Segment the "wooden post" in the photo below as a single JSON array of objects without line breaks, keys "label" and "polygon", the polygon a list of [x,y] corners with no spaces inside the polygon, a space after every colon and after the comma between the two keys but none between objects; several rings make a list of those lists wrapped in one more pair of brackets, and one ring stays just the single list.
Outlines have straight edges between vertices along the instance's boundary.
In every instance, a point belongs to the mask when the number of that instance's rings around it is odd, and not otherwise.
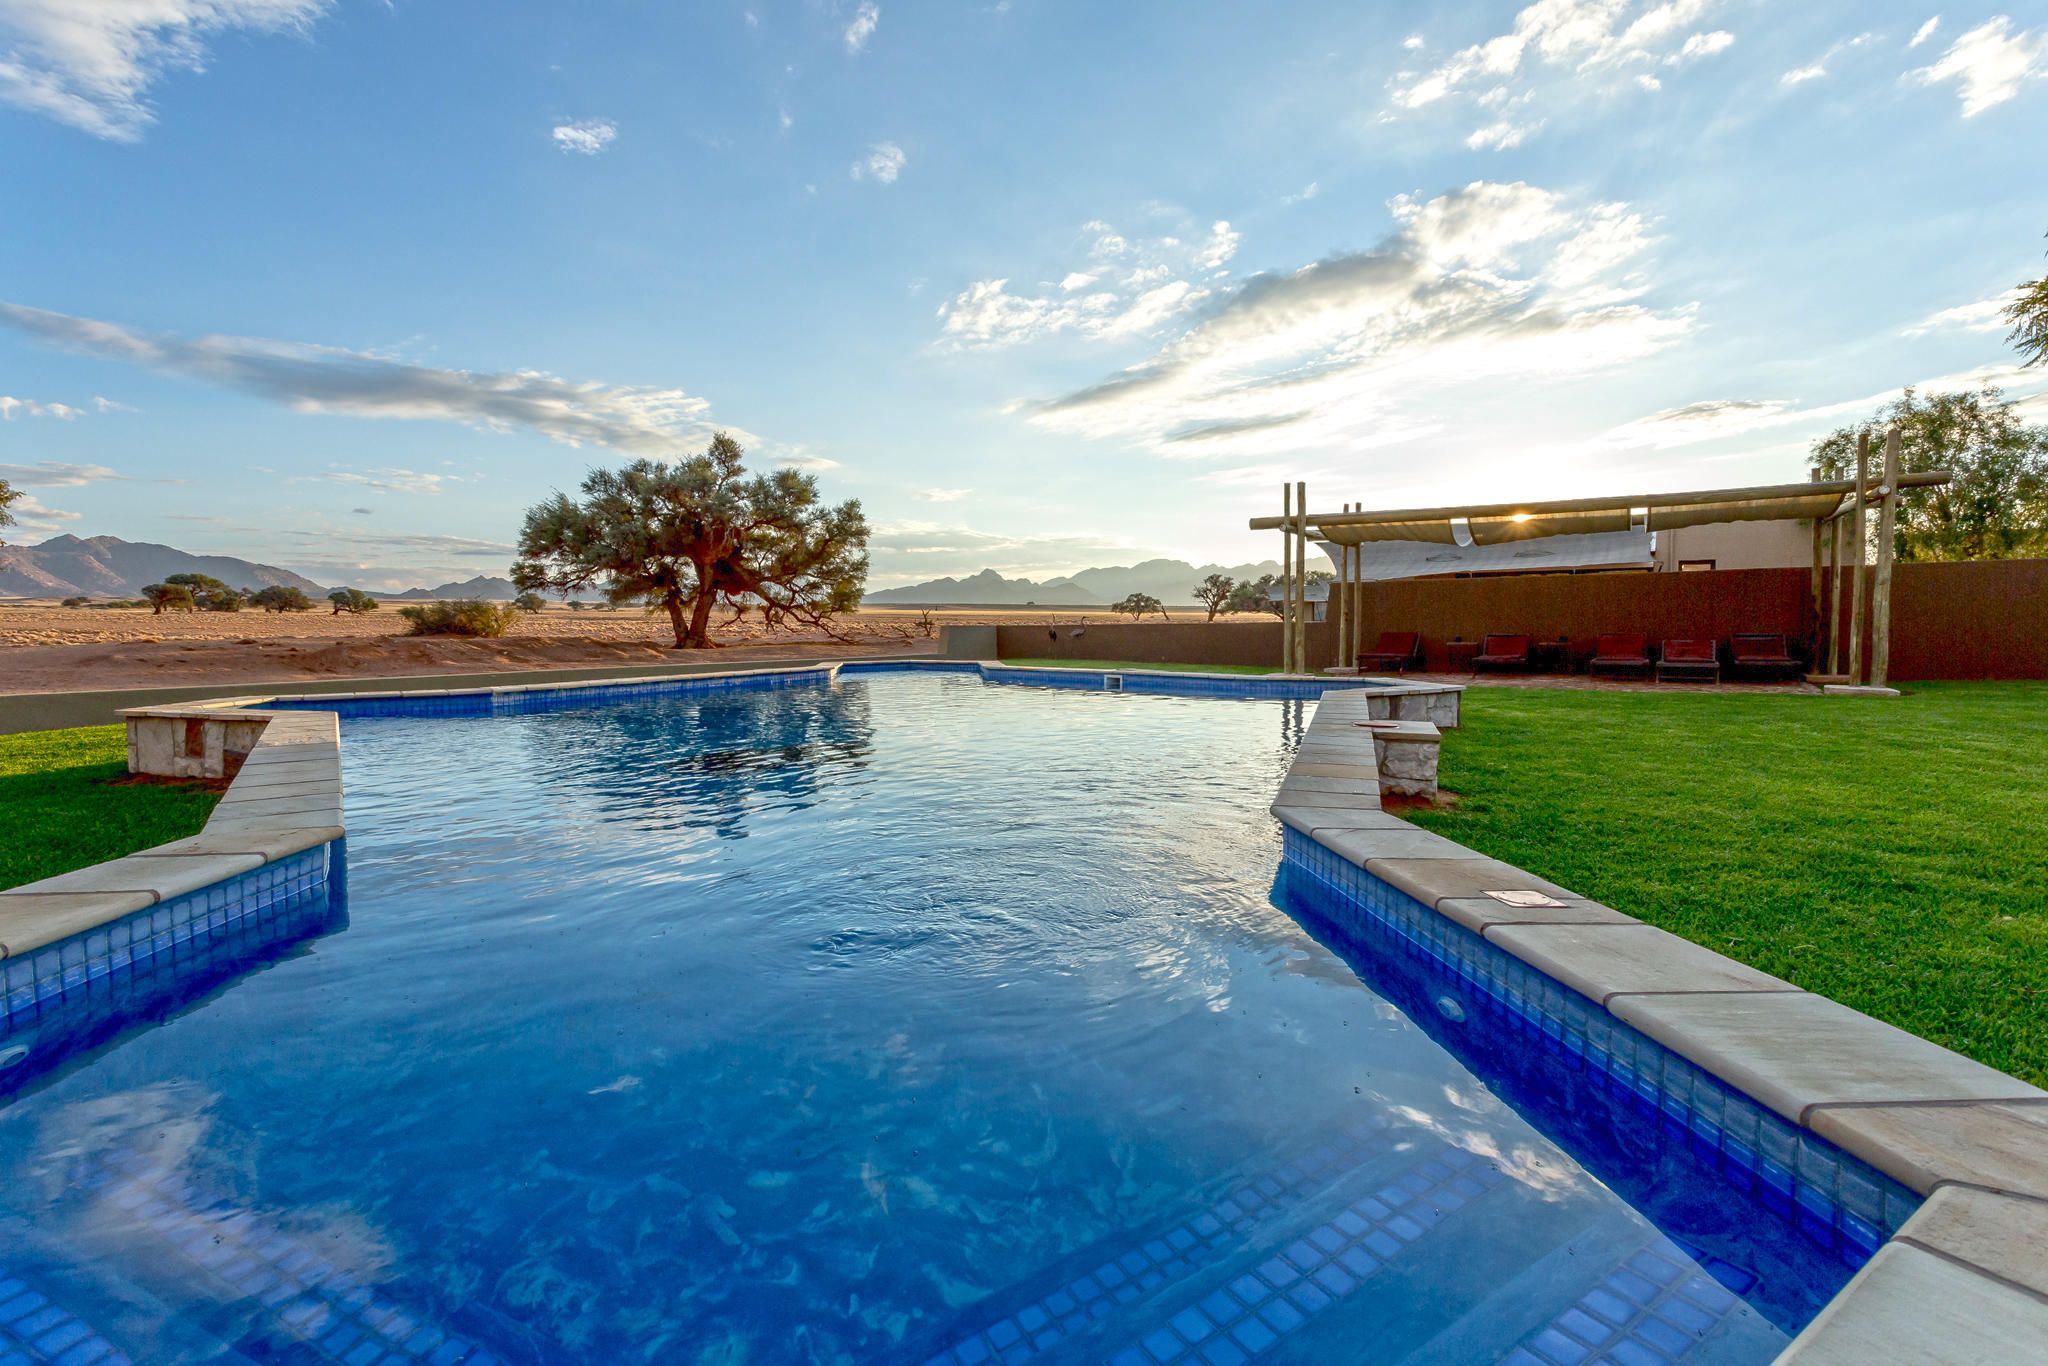
[{"label": "wooden post", "polygon": [[1851,684],[1860,684],[1865,676],[1862,650],[1865,607],[1865,566],[1867,547],[1865,504],[1868,486],[1869,435],[1867,429],[1858,433],[1855,499],[1851,520],[1849,567],[1851,574],[1851,617],[1849,625],[1849,649],[1848,676]]},{"label": "wooden post", "polygon": [[[1810,607],[1812,614],[1812,631],[1810,639],[1810,657],[1813,662],[1813,672],[1823,672],[1823,627],[1822,623],[1823,563],[1823,519],[1817,516],[1813,519],[1811,543]],[[1812,481],[1818,483],[1821,478],[1821,469],[1816,465],[1810,470]]]},{"label": "wooden post", "polygon": [[1831,558],[1832,562],[1829,606],[1832,674],[1838,677],[1847,677],[1846,653],[1847,635],[1842,618],[1841,595],[1848,557],[1849,517],[1846,505],[1838,509],[1831,521],[1833,530]]},{"label": "wooden post", "polygon": [[1308,547],[1305,481],[1296,481],[1295,498],[1297,525],[1296,569],[1297,573],[1296,596],[1298,619],[1295,641],[1296,656],[1292,671],[1299,673],[1307,673],[1307,651],[1306,644],[1311,613],[1306,596],[1307,583],[1306,555]]},{"label": "wooden post", "polygon": [[[1332,611],[1328,614],[1332,617],[1335,634],[1334,655],[1333,663],[1340,668],[1346,664],[1343,654],[1343,647],[1348,633],[1347,596],[1344,583],[1347,558],[1343,545],[1338,544],[1334,558],[1338,576],[1333,586],[1330,598]],[[1348,513],[1352,508],[1346,502],[1341,509]]]},{"label": "wooden post", "polygon": [[1286,520],[1283,526],[1283,555],[1281,580],[1282,596],[1281,600],[1282,644],[1280,667],[1283,673],[1291,670],[1293,657],[1292,568],[1293,539],[1292,522],[1292,486],[1283,482],[1283,515]]},{"label": "wooden post", "polygon": [[1820,604],[1822,615],[1818,623],[1819,638],[1813,672],[1825,674],[1836,671],[1835,657],[1837,653],[1838,549],[1840,535],[1837,517],[1831,516],[1821,522],[1823,555],[1821,580],[1822,590]]},{"label": "wooden post", "polygon": [[1888,679],[1891,599],[1894,556],[1893,542],[1899,491],[1898,486],[1902,429],[1894,423],[1887,433],[1884,450],[1883,489],[1880,504],[1875,576],[1872,600],[1870,683],[1874,686],[1885,687]]},{"label": "wooden post", "polygon": [[[1362,545],[1348,545],[1346,549],[1348,562],[1348,580],[1347,595],[1350,600],[1352,629],[1346,648],[1347,661],[1356,667],[1363,627],[1362,616],[1363,601],[1362,588],[1359,577],[1362,572]],[[1362,504],[1354,504],[1355,509],[1362,510]]]}]

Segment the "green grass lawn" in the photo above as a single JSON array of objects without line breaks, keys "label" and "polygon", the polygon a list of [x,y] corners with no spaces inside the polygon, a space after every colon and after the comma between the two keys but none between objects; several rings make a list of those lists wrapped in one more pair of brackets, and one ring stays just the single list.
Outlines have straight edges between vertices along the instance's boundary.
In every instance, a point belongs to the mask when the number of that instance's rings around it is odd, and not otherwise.
[{"label": "green grass lawn", "polygon": [[194,785],[114,783],[126,774],[125,730],[120,725],[0,735],[0,822],[9,834],[0,840],[0,889],[10,888],[199,832],[219,795]]},{"label": "green grass lawn", "polygon": [[1128,661],[1049,659],[1003,659],[1001,663],[1023,667],[1064,668],[1122,671],[1137,670],[1257,675],[1279,672],[1275,667],[1261,666],[1168,663],[1144,663]]},{"label": "green grass lawn", "polygon": [[1457,806],[1414,815],[1415,822],[1688,938],[2038,1084],[2048,1084],[2048,684],[1917,684],[1899,701],[1784,695],[1670,694],[1474,687],[1464,695],[1463,729],[1445,733],[1441,775]]}]

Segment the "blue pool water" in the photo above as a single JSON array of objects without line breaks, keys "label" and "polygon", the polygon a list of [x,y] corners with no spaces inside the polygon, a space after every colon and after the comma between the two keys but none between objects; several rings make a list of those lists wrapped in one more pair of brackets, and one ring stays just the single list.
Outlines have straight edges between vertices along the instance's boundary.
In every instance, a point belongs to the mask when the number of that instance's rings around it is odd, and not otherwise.
[{"label": "blue pool water", "polygon": [[1765,1362],[1849,1278],[1853,1263],[1674,1147],[1615,1130],[1615,1107],[1491,1026],[1461,993],[1365,930],[1344,928],[1319,883],[1280,867],[1280,830],[1264,812],[1312,705],[992,687],[969,675],[879,675],[772,691],[683,695],[512,716],[345,720],[346,900],[0,1099],[0,1361],[689,1363],[1095,1361]]}]

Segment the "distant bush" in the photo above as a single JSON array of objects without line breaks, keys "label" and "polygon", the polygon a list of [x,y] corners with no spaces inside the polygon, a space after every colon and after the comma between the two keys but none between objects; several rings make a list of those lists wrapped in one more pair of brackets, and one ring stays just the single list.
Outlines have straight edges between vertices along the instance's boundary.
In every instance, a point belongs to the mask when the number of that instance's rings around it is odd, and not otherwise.
[{"label": "distant bush", "polygon": [[398,614],[409,623],[408,635],[449,635],[467,637],[498,637],[503,635],[519,614],[520,609],[511,604],[500,604],[470,599],[402,607]]},{"label": "distant bush", "polygon": [[311,599],[301,590],[295,587],[271,584],[251,595],[249,601],[252,606],[277,613],[311,611],[314,605]]},{"label": "distant bush", "polygon": [[328,593],[328,601],[333,604],[333,615],[339,615],[345,613],[353,615],[375,610],[381,606],[378,600],[361,590],[353,588],[340,588]]},{"label": "distant bush", "polygon": [[538,592],[526,591],[519,594],[512,600],[512,606],[524,613],[537,613],[545,609],[545,599]]},{"label": "distant bush", "polygon": [[62,600],[60,606],[67,608],[78,608],[88,606],[91,600],[85,596],[71,596]]}]

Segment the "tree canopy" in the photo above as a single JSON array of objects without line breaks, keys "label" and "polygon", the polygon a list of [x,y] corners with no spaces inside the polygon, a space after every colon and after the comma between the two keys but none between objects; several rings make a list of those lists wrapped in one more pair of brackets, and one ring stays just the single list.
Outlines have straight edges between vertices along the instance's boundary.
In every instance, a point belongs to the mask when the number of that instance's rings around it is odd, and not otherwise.
[{"label": "tree canopy", "polygon": [[2026,425],[1998,389],[1988,386],[1978,390],[1922,396],[1908,388],[1898,400],[1879,409],[1869,425],[1843,427],[1814,443],[1813,454],[1825,478],[1853,478],[1857,434],[1869,429],[1874,453],[1882,447],[1885,428],[1895,421],[1901,428],[1901,470],[1911,472],[1949,468],[1955,474],[1948,486],[1904,490],[1895,527],[1894,550],[1900,560],[1965,560],[2014,558],[2048,554],[2048,427]]},{"label": "tree canopy", "polygon": [[360,589],[346,587],[333,590],[326,596],[333,607],[332,615],[349,614],[354,615],[379,609],[380,604],[377,599]]},{"label": "tree canopy", "polygon": [[314,604],[304,591],[295,587],[282,585],[269,585],[260,589],[250,596],[249,605],[277,613],[310,611]]},{"label": "tree canopy", "polygon": [[2002,313],[2012,329],[2007,339],[2025,356],[2025,366],[2048,364],[2048,275],[2020,285],[2013,299]]},{"label": "tree canopy", "polygon": [[1276,574],[1265,574],[1254,580],[1247,580],[1236,583],[1224,609],[1233,614],[1254,611],[1269,612],[1278,616],[1281,604],[1270,597],[1270,590],[1281,581]]},{"label": "tree canopy", "polygon": [[771,627],[791,622],[832,632],[832,618],[858,607],[868,568],[868,526],[857,499],[830,506],[821,501],[816,478],[791,468],[749,477],[738,440],[719,432],[703,454],[672,462],[638,459],[616,470],[595,470],[583,481],[580,501],[559,493],[527,512],[512,578],[521,590],[571,592],[596,587],[613,604],[643,601],[668,613],[677,648],[708,648],[710,615],[720,600],[732,608],[758,610]]},{"label": "tree canopy", "polygon": [[1204,578],[1193,590],[1196,600],[1207,609],[1208,620],[1213,622],[1217,615],[1227,607],[1236,588],[1236,582],[1226,575],[1213,573]]},{"label": "tree canopy", "polygon": [[15,520],[9,509],[9,505],[22,495],[6,481],[0,479],[0,527],[12,526]]},{"label": "tree canopy", "polygon": [[1164,617],[1168,615],[1159,599],[1151,595],[1140,592],[1133,592],[1111,606],[1111,611],[1131,616],[1134,621],[1150,614],[1156,613]]},{"label": "tree canopy", "polygon": [[193,603],[201,610],[219,612],[239,612],[246,600],[242,590],[231,587],[214,576],[193,572],[185,572],[166,576],[163,582],[165,586],[184,587],[189,591]]},{"label": "tree canopy", "polygon": [[141,591],[144,599],[152,605],[152,614],[161,614],[167,611],[192,611],[197,609],[193,592],[189,585],[165,582],[146,585]]}]

